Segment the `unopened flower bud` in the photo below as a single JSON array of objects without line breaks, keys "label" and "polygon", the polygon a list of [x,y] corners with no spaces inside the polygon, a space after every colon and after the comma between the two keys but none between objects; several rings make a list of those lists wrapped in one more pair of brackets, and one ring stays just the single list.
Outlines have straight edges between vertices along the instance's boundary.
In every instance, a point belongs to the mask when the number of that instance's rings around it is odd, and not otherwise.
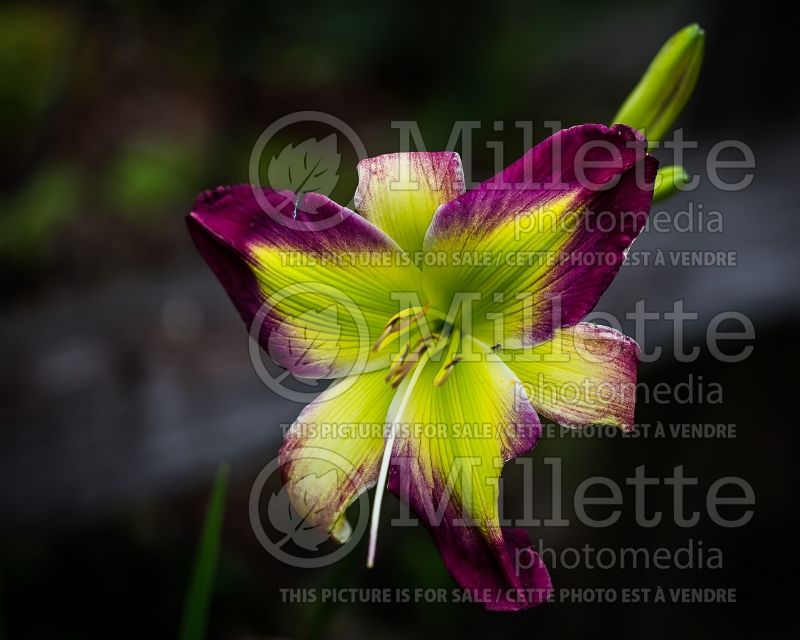
[{"label": "unopened flower bud", "polygon": [[642,78],[623,104],[613,120],[614,123],[626,124],[642,131],[650,143],[660,141],[667,134],[691,95],[697,82],[703,58],[705,39],[705,33],[696,23],[687,26],[675,34],[667,41],[653,60]]}]

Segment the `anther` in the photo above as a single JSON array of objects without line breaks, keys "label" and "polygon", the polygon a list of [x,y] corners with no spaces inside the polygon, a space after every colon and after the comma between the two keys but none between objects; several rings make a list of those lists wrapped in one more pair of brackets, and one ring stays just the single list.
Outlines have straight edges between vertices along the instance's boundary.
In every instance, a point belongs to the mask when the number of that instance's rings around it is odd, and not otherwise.
[{"label": "anther", "polygon": [[440,387],[449,378],[456,364],[463,360],[463,356],[457,354],[460,344],[460,332],[454,328],[451,334],[443,364],[434,379],[434,387]]},{"label": "anther", "polygon": [[390,319],[385,326],[380,336],[372,348],[373,352],[378,352],[399,338],[402,332],[409,328],[413,322],[419,322],[426,314],[430,305],[427,303],[421,307],[409,307],[402,310]]}]

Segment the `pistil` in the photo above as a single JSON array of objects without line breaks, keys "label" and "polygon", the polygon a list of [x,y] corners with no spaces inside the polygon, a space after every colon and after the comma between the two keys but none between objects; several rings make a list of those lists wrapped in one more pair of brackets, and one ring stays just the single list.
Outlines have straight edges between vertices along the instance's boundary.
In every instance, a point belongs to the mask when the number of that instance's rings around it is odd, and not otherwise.
[{"label": "pistil", "polygon": [[428,359],[427,351],[423,351],[417,367],[402,390],[398,392],[400,400],[395,409],[395,402],[393,402],[388,413],[387,420],[388,431],[386,435],[384,449],[380,467],[371,519],[367,565],[368,569],[373,567],[377,543],[377,538],[380,520],[380,511],[384,492],[386,488],[389,466],[394,443],[396,438],[396,434],[414,388]]}]

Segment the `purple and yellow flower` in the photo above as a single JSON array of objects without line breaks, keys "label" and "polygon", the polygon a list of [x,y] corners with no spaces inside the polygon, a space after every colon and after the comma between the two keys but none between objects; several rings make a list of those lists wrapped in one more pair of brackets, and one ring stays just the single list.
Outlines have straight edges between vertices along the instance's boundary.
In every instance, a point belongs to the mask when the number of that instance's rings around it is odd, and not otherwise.
[{"label": "purple and yellow flower", "polygon": [[[657,164],[641,135],[629,126],[588,124],[564,130],[543,141],[494,178],[466,191],[460,157],[454,153],[396,153],[360,161],[354,213],[319,194],[300,195],[248,186],[223,187],[200,196],[187,220],[192,237],[249,327],[255,322],[260,343],[272,358],[297,377],[336,380],[300,413],[281,449],[287,487],[295,509],[340,542],[351,534],[344,511],[361,493],[376,485],[368,563],[375,557],[381,495],[385,486],[407,504],[427,526],[448,569],[461,587],[494,594],[484,605],[490,610],[518,610],[543,602],[551,590],[549,574],[541,560],[516,566],[521,551],[534,554],[525,530],[500,527],[498,481],[504,462],[530,451],[541,435],[540,415],[568,427],[610,423],[628,431],[632,427],[638,350],[636,343],[616,330],[583,322],[618,271],[648,216]],[[303,452],[328,450],[349,462],[346,470]],[[343,294],[331,302],[330,290]]]}]

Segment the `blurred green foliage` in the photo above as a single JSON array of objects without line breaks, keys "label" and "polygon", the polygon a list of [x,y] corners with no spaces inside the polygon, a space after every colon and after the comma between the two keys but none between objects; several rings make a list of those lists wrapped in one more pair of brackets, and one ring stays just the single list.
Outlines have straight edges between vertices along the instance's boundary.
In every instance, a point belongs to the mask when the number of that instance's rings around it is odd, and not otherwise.
[{"label": "blurred green foliage", "polygon": [[106,200],[115,204],[119,213],[136,221],[148,221],[167,205],[180,206],[187,190],[197,181],[200,168],[199,152],[176,140],[153,140],[134,140],[121,150],[113,160],[104,183]]},{"label": "blurred green foliage", "polygon": [[71,34],[71,25],[64,19],[61,12],[33,5],[12,4],[0,7],[0,109],[0,118],[3,144],[9,133],[29,130],[35,126],[52,99],[53,83]]},{"label": "blurred green foliage", "polygon": [[[0,289],[48,283],[48,272],[56,267],[66,280],[100,272],[111,277],[125,260],[151,265],[154,258],[194,257],[182,220],[199,190],[249,180],[250,153],[259,134],[279,117],[302,110],[319,110],[345,120],[363,140],[370,156],[397,150],[399,136],[393,120],[417,120],[428,150],[449,146],[455,120],[481,120],[472,145],[473,178],[485,178],[495,169],[495,151],[485,143],[499,139],[505,144],[504,162],[511,162],[526,149],[515,120],[535,120],[534,142],[547,134],[543,120],[560,119],[565,126],[587,121],[605,122],[641,74],[647,55],[684,18],[676,6],[691,4],[686,0],[624,16],[638,26],[619,38],[609,37],[630,0],[613,0],[602,5],[586,0],[544,6],[513,0],[490,11],[477,2],[435,3],[344,5],[312,0],[300,4],[241,0],[219,3],[100,0],[70,4],[44,0],[36,3],[10,2],[0,7],[0,143],[7,152],[0,160]],[[331,133],[302,125],[274,136],[257,167],[266,184],[266,163],[286,146]],[[342,147],[339,179],[332,196],[343,204],[351,200],[356,182],[355,153]],[[102,272],[91,268],[90,259],[110,266]],[[108,241],[117,230],[125,241]]]},{"label": "blurred green foliage", "polygon": [[0,197],[0,257],[15,262],[22,262],[40,257],[52,243],[58,242],[58,237],[52,237],[53,230],[77,212],[83,177],[80,170],[74,166],[63,164],[41,167],[17,192]]}]

